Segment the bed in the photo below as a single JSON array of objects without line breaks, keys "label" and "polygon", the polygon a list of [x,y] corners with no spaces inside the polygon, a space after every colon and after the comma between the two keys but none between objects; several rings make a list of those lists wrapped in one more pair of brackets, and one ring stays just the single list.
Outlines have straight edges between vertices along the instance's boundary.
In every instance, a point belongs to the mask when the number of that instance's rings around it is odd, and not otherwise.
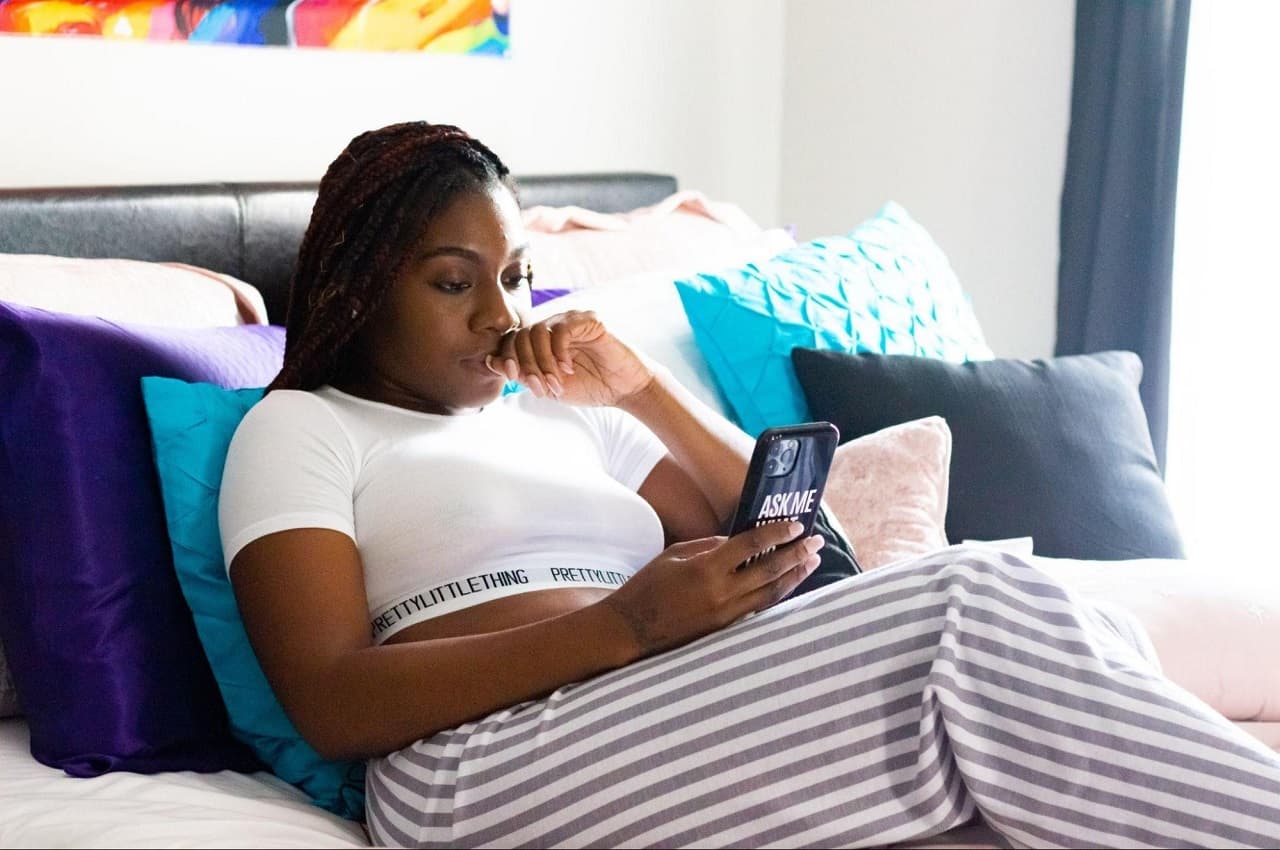
[{"label": "bed", "polygon": [[[168,771],[149,775],[115,770],[93,778],[74,778],[31,758],[28,720],[20,716],[0,720],[0,846],[363,846],[369,842],[361,825],[312,806],[303,792],[269,773]],[[252,284],[257,294],[233,293],[240,308],[263,313],[271,323],[283,321],[293,260],[315,197],[315,184],[261,183],[0,190],[0,254],[120,258],[156,263],[183,263]],[[1170,677],[1274,748],[1280,749],[1280,671],[1259,666],[1255,653],[1280,635],[1280,608],[1274,588],[1225,578],[1210,565],[1163,558],[1114,561],[1036,556],[1037,563],[1083,593],[1130,608],[1144,620]],[[558,305],[597,309],[621,335],[643,346],[707,402],[725,408],[725,401],[687,333],[676,341],[665,336],[677,302],[669,287],[637,300],[638,287],[613,287],[568,294]],[[520,180],[523,206],[579,207],[609,215],[660,203],[677,192],[676,180],[666,175],[634,174],[532,176]],[[999,846],[995,836],[978,823],[918,846]],[[764,241],[759,250],[768,254],[782,243]]]}]

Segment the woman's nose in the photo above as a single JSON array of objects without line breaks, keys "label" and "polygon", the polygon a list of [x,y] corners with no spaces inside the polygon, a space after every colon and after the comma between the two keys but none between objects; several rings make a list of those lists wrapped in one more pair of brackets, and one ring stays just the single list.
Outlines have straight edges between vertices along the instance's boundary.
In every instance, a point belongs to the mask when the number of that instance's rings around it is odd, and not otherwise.
[{"label": "woman's nose", "polygon": [[500,334],[505,334],[519,325],[519,315],[511,298],[499,281],[496,286],[486,288],[485,296],[481,298],[478,307],[477,321],[483,330],[494,329]]}]

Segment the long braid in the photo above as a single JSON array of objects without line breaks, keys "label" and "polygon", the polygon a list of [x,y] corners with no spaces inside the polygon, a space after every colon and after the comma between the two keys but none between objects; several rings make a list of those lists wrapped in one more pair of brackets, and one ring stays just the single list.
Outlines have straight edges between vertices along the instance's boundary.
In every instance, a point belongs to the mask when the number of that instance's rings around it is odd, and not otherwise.
[{"label": "long braid", "polygon": [[342,363],[349,342],[379,306],[409,257],[409,248],[434,215],[462,191],[497,182],[516,192],[507,168],[491,150],[456,127],[408,121],[365,132],[354,138],[326,171],[299,252],[291,282],[286,321],[286,341],[283,367],[267,389],[313,389],[330,381]]}]

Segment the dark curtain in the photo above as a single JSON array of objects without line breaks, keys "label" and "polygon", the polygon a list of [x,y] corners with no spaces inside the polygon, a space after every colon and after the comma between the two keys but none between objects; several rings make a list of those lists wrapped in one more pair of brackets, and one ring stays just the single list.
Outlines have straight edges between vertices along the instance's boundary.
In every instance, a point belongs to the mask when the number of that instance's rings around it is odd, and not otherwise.
[{"label": "dark curtain", "polygon": [[1161,471],[1165,466],[1168,405],[1171,284],[1175,197],[1190,0],[1077,0],[1071,116],[1061,212],[1056,354],[1065,355],[1121,348],[1139,353],[1144,365],[1141,393]]}]

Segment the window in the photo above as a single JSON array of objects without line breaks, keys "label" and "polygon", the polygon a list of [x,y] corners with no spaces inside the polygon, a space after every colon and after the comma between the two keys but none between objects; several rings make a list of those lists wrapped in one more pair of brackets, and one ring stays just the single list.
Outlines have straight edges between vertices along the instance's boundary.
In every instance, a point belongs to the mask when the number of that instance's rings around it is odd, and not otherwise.
[{"label": "window", "polygon": [[1273,42],[1280,29],[1280,3],[1214,0],[1192,3],[1184,94],[1175,234],[1169,437],[1167,476],[1170,496],[1191,557],[1209,568],[1266,573],[1280,580],[1280,55]]}]

